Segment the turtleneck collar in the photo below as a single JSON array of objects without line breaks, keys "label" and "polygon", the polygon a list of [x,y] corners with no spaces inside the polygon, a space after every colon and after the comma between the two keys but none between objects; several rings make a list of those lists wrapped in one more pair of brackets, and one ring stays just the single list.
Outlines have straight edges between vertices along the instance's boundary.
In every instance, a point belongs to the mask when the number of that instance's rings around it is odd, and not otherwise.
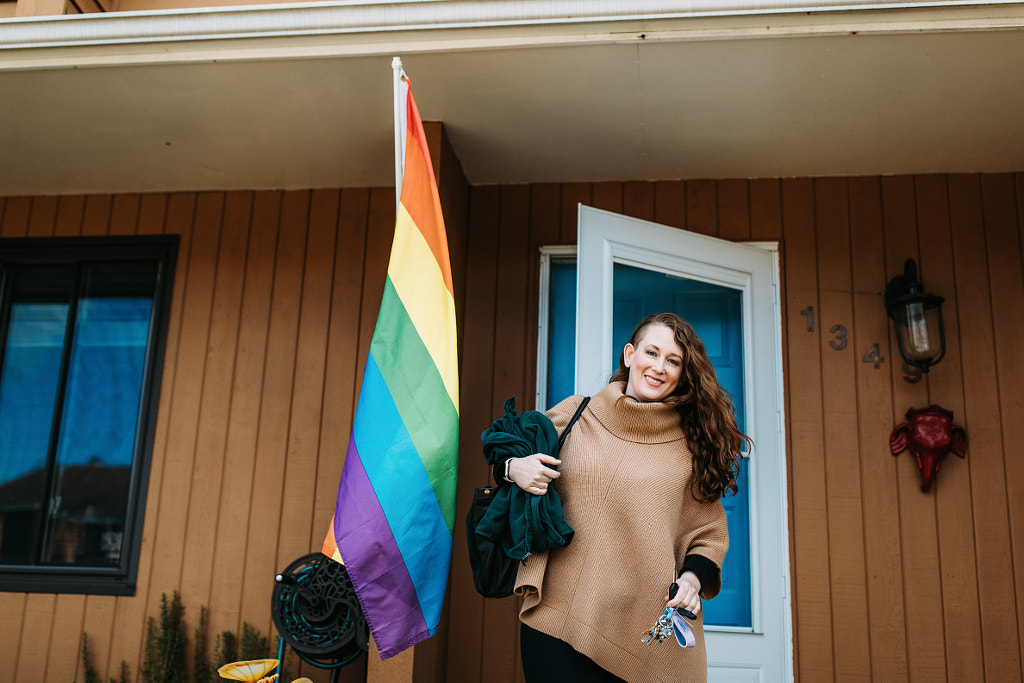
[{"label": "turtleneck collar", "polygon": [[673,405],[657,402],[640,402],[624,395],[625,382],[612,382],[595,395],[588,407],[598,420],[609,432],[622,439],[638,443],[663,443],[683,438],[679,414]]}]

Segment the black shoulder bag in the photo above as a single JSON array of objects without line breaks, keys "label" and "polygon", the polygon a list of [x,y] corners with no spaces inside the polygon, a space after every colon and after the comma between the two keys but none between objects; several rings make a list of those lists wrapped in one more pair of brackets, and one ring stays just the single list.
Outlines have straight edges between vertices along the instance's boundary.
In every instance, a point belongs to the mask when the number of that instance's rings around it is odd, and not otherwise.
[{"label": "black shoulder bag", "polygon": [[[466,528],[469,556],[475,588],[482,596],[490,598],[503,598],[513,594],[519,563],[505,552],[501,545],[475,533],[476,529],[494,498],[497,489],[496,485],[475,489],[474,496],[466,520]],[[589,396],[584,398],[559,438],[559,453],[568,434],[590,400]]]}]

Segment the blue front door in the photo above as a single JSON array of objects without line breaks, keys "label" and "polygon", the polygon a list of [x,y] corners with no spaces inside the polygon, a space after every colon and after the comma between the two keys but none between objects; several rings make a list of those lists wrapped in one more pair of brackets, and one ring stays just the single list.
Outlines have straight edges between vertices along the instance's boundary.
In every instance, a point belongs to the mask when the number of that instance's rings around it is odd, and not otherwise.
[{"label": "blue front door", "polygon": [[[651,313],[674,312],[691,324],[703,341],[722,385],[734,399],[740,428],[744,429],[744,368],[742,353],[741,293],[736,289],[615,263],[613,277],[613,350],[612,367],[616,367],[619,353],[627,341],[636,323]],[[724,499],[729,528],[730,546],[723,570],[723,586],[719,597],[705,604],[705,623],[721,626],[748,627],[752,626],[751,603],[749,503],[746,459],[741,466],[738,494]],[[573,393],[573,370],[575,363],[575,336],[576,263],[571,259],[552,261],[548,328],[547,408]]]}]

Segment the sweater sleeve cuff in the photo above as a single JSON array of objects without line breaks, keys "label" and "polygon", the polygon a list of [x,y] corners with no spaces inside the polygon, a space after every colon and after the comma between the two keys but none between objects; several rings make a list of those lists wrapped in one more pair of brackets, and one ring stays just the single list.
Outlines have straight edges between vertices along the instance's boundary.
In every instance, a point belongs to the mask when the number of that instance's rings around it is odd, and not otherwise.
[{"label": "sweater sleeve cuff", "polygon": [[712,599],[718,594],[721,588],[721,570],[714,562],[700,555],[692,554],[685,557],[682,571],[692,571],[701,582],[701,596],[705,599]]}]

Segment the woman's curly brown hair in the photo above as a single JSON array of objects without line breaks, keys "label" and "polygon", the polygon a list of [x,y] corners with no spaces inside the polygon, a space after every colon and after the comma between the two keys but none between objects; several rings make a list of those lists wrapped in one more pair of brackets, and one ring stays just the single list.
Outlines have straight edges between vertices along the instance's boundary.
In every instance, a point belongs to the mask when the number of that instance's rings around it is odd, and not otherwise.
[{"label": "woman's curly brown hair", "polygon": [[[642,339],[647,327],[656,324],[664,325],[673,331],[675,340],[684,353],[680,381],[673,394],[665,402],[676,402],[682,427],[694,459],[693,494],[701,502],[710,502],[737,491],[736,483],[743,444],[752,445],[751,439],[739,430],[731,397],[720,385],[703,343],[690,324],[673,313],[659,313],[647,317],[639,323],[628,341],[635,348]],[[628,381],[629,371],[620,352],[618,368],[609,381]]]}]

